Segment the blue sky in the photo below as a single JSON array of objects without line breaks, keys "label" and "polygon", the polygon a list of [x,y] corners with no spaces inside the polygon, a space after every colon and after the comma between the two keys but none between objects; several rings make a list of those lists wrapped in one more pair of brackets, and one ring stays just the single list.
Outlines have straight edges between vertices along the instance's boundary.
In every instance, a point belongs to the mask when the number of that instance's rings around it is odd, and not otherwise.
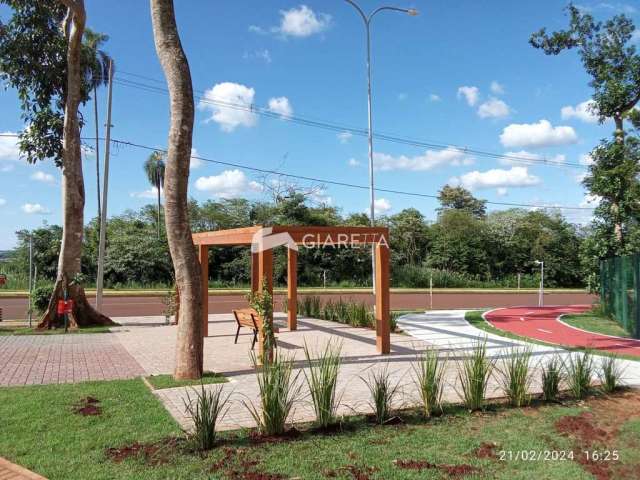
[{"label": "blue sky", "polygon": [[[595,123],[582,104],[590,98],[589,81],[574,51],[550,58],[528,45],[529,34],[543,26],[553,29],[566,27],[565,2],[462,1],[454,2],[398,1],[397,6],[418,8],[420,15],[415,17],[383,11],[373,22],[374,131],[427,142],[499,153],[513,152],[522,157],[546,158],[554,162],[585,163],[585,156],[612,128]],[[269,118],[202,102],[197,110],[193,145],[199,156],[266,169],[364,185],[368,182],[366,138],[300,125],[286,119],[292,116],[361,128],[366,127],[366,87],[363,24],[353,8],[343,1],[194,1],[176,1],[177,20],[192,72],[194,88],[207,98],[269,109],[281,118]],[[509,162],[453,150],[440,150],[378,140],[375,144],[377,187],[433,194],[447,182],[461,184],[489,201],[552,205],[585,206],[585,191],[577,179],[585,169]],[[163,77],[154,49],[148,2],[86,0],[89,27],[111,35],[105,48],[118,63],[113,106],[113,138],[156,147],[165,147],[169,120],[167,95],[132,88],[127,80],[164,88]],[[15,230],[61,221],[60,173],[50,162],[29,166],[19,159],[11,138],[0,138],[0,250],[15,246]],[[152,202],[141,166],[149,152],[125,146],[114,149],[111,166],[109,213],[114,214]],[[195,160],[190,177],[190,195],[198,200],[242,196],[258,199],[266,197],[257,184],[263,180],[250,172]],[[329,185],[317,198],[342,208],[343,213],[364,211],[368,205],[368,192]],[[412,206],[434,219],[437,202],[431,199],[379,193],[378,213],[387,215]],[[0,132],[16,132],[23,128],[15,91],[0,91]],[[640,23],[640,3],[584,2],[580,4],[602,19],[623,11]],[[96,216],[94,157],[85,157],[86,219]],[[89,104],[83,112],[87,121],[82,135],[93,136],[93,114]],[[589,211],[564,211],[571,221],[586,222]],[[380,3],[362,0],[361,5],[368,11]],[[102,114],[107,91],[99,91]],[[0,18],[6,19],[9,11],[0,8]]]}]

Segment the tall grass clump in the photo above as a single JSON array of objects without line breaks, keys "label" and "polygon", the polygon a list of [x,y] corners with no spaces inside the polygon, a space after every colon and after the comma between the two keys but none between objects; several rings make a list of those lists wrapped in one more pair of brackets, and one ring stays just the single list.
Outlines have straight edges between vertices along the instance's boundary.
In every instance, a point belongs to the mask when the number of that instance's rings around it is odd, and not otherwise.
[{"label": "tall grass clump", "polygon": [[495,362],[487,357],[486,338],[481,342],[477,342],[473,348],[471,355],[464,357],[458,364],[458,378],[462,390],[458,392],[465,405],[468,409],[473,411],[482,409],[485,405],[485,397],[488,384],[495,366]]},{"label": "tall grass clump", "polygon": [[373,410],[376,423],[380,425],[384,424],[390,417],[390,413],[392,409],[392,403],[399,390],[399,381],[394,384],[388,371],[388,363],[384,368],[370,373],[367,380],[361,377],[367,386],[370,392],[370,398],[369,405]]},{"label": "tall grass clump", "polygon": [[531,369],[530,368],[531,350],[528,346],[523,348],[515,347],[509,351],[508,358],[503,360],[500,366],[496,368],[500,375],[500,381],[511,406],[520,407],[530,404],[531,396],[529,392],[532,381]]},{"label": "tall grass clump", "polygon": [[288,358],[283,358],[276,352],[271,360],[264,362],[263,366],[258,365],[256,356],[252,352],[251,356],[256,372],[259,389],[261,412],[251,403],[243,402],[256,422],[259,430],[262,434],[270,436],[275,435],[280,435],[284,433],[287,419],[300,394],[301,386],[298,380],[299,373],[293,376],[293,362]]},{"label": "tall grass clump", "polygon": [[316,355],[316,360],[312,359],[312,354],[305,341],[304,350],[308,366],[308,372],[304,372],[306,380],[310,393],[313,404],[316,417],[316,422],[319,427],[324,429],[336,422],[336,414],[340,399],[337,395],[337,383],[341,362],[340,351],[341,353],[341,344],[335,345],[330,342],[327,343],[323,350]]},{"label": "tall grass clump", "polygon": [[186,412],[194,424],[194,429],[189,438],[195,449],[200,451],[209,450],[215,445],[216,435],[216,426],[220,420],[222,420],[228,409],[227,406],[231,394],[222,395],[223,386],[221,385],[208,390],[202,384],[200,390],[192,389],[196,396],[193,402],[187,390],[187,399],[183,400]]},{"label": "tall grass clump", "polygon": [[423,413],[426,417],[430,417],[437,411],[442,412],[442,407],[441,400],[444,388],[444,376],[447,361],[438,359],[438,351],[432,348],[428,348],[419,359],[418,366],[414,366],[414,374],[415,380],[421,399]]},{"label": "tall grass clump", "polygon": [[557,400],[560,392],[560,387],[564,377],[563,370],[563,364],[557,356],[553,356],[546,364],[542,366],[541,380],[542,386],[542,397],[544,401],[552,402]]},{"label": "tall grass clump", "polygon": [[566,369],[568,388],[572,396],[577,399],[583,399],[592,391],[592,379],[594,372],[593,358],[589,352],[581,354],[576,354],[569,356]]},{"label": "tall grass clump", "polygon": [[611,393],[622,387],[621,378],[624,370],[621,368],[617,357],[613,356],[614,357],[607,357],[603,359],[598,374],[600,381],[602,390],[607,393]]}]

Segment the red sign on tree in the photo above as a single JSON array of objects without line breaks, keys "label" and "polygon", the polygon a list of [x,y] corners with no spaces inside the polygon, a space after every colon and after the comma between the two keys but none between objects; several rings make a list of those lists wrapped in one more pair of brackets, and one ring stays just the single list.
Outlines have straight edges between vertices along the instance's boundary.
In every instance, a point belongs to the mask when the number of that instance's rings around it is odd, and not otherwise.
[{"label": "red sign on tree", "polygon": [[0,286],[4,286],[5,285],[7,280],[7,276],[4,274],[0,274]]}]

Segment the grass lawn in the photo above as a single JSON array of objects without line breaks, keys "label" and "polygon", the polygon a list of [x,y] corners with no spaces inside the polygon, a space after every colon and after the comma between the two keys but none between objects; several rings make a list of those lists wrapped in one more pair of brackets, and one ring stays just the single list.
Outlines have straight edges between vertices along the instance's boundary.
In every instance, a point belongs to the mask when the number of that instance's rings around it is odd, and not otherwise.
[{"label": "grass lawn", "polygon": [[212,372],[204,372],[202,378],[198,380],[175,380],[171,374],[153,375],[146,377],[146,379],[152,386],[155,390],[162,389],[189,386],[195,386],[203,384],[209,384],[224,383],[228,381],[227,378],[220,374]]},{"label": "grass lawn", "polygon": [[[637,443],[640,432],[640,393],[633,391],[617,394],[615,398],[592,398],[580,404],[552,405],[510,410],[497,407],[488,412],[472,414],[456,409],[444,416],[427,421],[409,412],[404,415],[405,424],[374,428],[361,417],[350,418],[342,431],[332,434],[303,433],[284,442],[258,441],[246,432],[233,432],[222,435],[219,447],[203,455],[189,453],[177,443],[165,439],[182,434],[178,427],[141,380],[129,380],[0,389],[0,454],[53,480],[93,479],[285,479],[289,478],[398,479],[463,478],[452,474],[462,470],[470,474],[465,478],[500,479],[593,479],[586,470],[605,469],[610,476],[599,478],[634,479],[640,465]],[[515,456],[524,451],[573,452],[574,460],[516,460]],[[600,451],[616,449],[621,460],[595,463],[585,462],[583,450]],[[88,397],[95,399],[101,415],[84,416],[74,412],[79,401]],[[116,462],[106,449],[125,447],[140,452]],[[231,408],[243,408],[236,397]]]},{"label": "grass lawn", "polygon": [[[5,335],[54,335],[65,334],[64,329],[63,328],[47,330],[38,330],[34,328],[24,327],[6,327],[0,326],[0,336]],[[110,333],[109,326],[95,326],[93,327],[86,327],[75,330],[68,330],[67,334],[107,333]]]},{"label": "grass lawn", "polygon": [[625,330],[619,323],[612,319],[604,316],[598,315],[592,312],[588,312],[581,314],[574,314],[562,316],[561,320],[571,326],[592,332],[608,335],[623,337],[631,337],[630,333]]}]

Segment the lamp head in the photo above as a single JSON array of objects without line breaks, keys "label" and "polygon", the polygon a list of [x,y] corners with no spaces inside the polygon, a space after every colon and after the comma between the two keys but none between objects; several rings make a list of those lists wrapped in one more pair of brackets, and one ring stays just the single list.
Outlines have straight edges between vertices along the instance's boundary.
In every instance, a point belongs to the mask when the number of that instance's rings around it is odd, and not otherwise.
[{"label": "lamp head", "polygon": [[412,8],[407,10],[407,14],[411,16],[417,16],[419,15],[419,11],[416,9]]}]

